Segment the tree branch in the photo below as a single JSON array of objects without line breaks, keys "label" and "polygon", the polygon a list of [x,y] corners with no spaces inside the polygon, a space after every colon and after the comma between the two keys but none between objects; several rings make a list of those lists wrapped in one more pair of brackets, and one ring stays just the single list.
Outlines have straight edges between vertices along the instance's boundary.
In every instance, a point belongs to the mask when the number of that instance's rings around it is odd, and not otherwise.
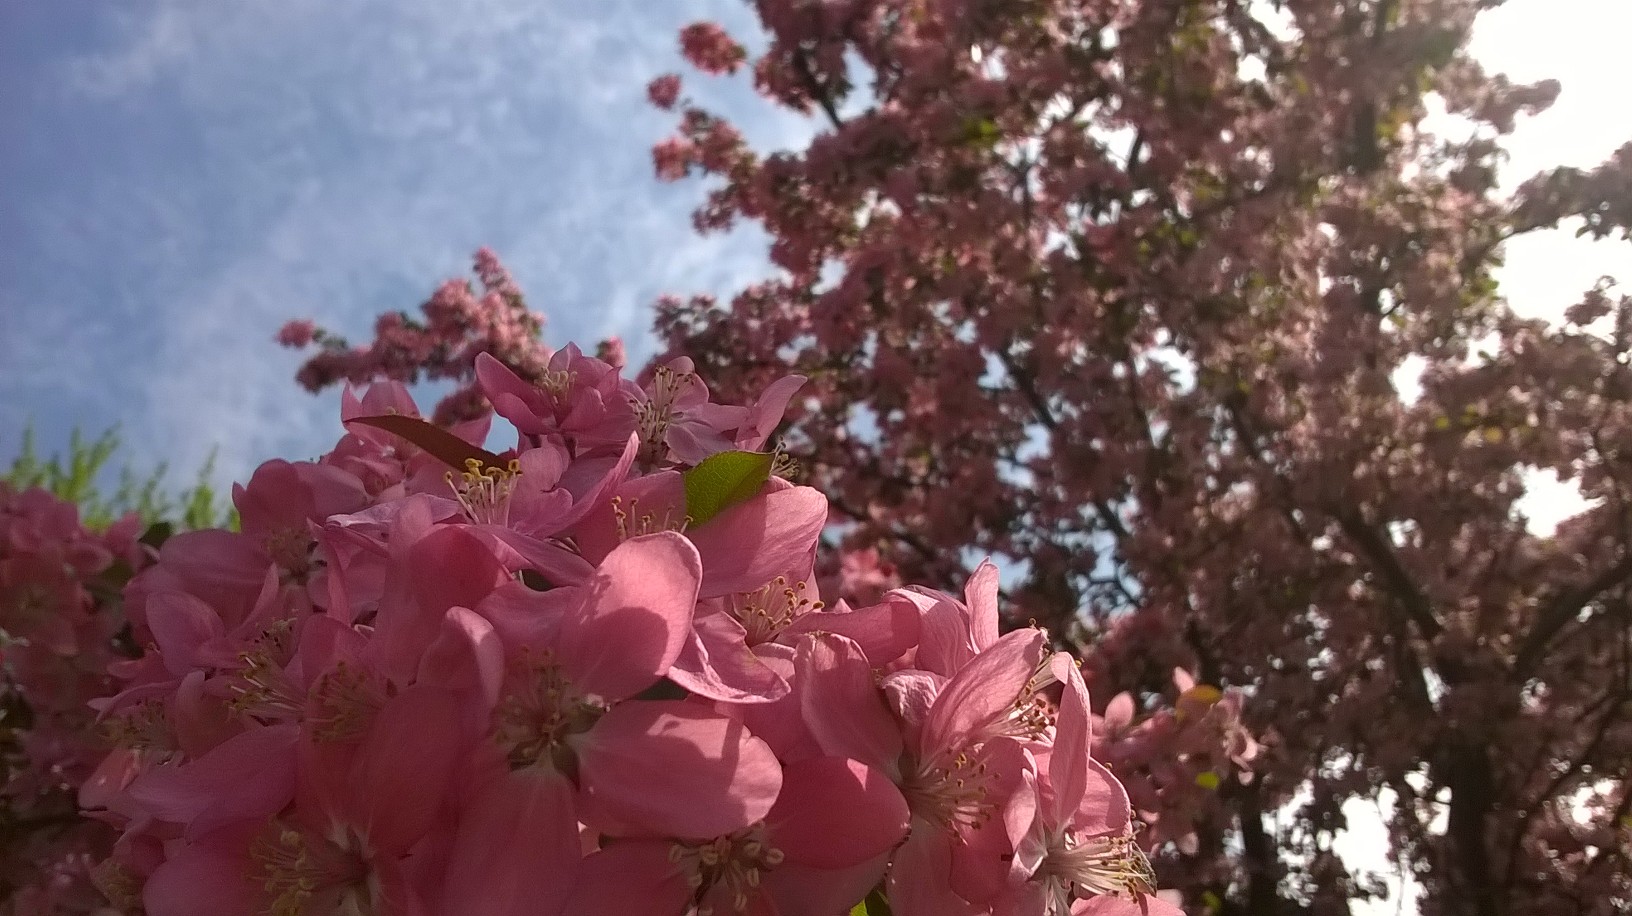
[{"label": "tree branch", "polygon": [[1425,638],[1432,639],[1443,631],[1443,627],[1434,615],[1429,597],[1420,590],[1387,541],[1354,510],[1340,510],[1333,514],[1343,531],[1368,558],[1390,592],[1395,597]]},{"label": "tree branch", "polygon": [[1544,608],[1516,656],[1512,669],[1514,679],[1522,682],[1529,678],[1552,639],[1589,604],[1606,591],[1632,579],[1632,552],[1628,552],[1616,563],[1582,585],[1562,592]]}]

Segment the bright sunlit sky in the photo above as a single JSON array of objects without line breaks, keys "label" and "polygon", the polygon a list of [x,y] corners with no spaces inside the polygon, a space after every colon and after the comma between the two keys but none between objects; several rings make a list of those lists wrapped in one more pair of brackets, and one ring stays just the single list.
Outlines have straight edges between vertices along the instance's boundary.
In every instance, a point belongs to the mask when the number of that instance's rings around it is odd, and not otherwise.
[{"label": "bright sunlit sky", "polygon": [[[549,321],[552,342],[619,334],[643,350],[650,302],[662,291],[730,291],[765,272],[763,240],[750,233],[705,240],[691,234],[687,213],[701,193],[698,185],[660,186],[651,176],[647,148],[668,130],[669,118],[646,107],[643,86],[652,75],[679,68],[674,33],[685,21],[712,17],[742,34],[752,23],[737,0],[556,2],[532,0],[0,0],[0,390],[0,464],[15,454],[23,427],[32,422],[46,450],[60,450],[74,426],[93,433],[120,423],[131,465],[195,468],[216,448],[222,479],[242,478],[263,458],[315,456],[335,441],[337,394],[310,397],[290,381],[300,357],[270,343],[281,321],[303,315],[362,340],[375,313],[417,305],[442,278],[463,274],[476,246],[495,247]],[[1556,77],[1565,87],[1559,103],[1512,138],[1510,180],[1552,164],[1594,165],[1632,135],[1632,107],[1625,102],[1624,42],[1632,30],[1632,0],[1513,0],[1481,22],[1475,48],[1488,65],[1522,80]],[[1626,245],[1582,242],[1561,231],[1512,244],[1502,289],[1524,313],[1554,316],[1602,273],[1630,274]],[[736,118],[758,148],[801,144],[811,128],[756,102],[741,81],[690,80],[687,89]],[[1526,508],[1547,525],[1572,506],[1567,490],[1542,486]],[[1382,843],[1372,824],[1358,823],[1346,841],[1355,856]]]}]

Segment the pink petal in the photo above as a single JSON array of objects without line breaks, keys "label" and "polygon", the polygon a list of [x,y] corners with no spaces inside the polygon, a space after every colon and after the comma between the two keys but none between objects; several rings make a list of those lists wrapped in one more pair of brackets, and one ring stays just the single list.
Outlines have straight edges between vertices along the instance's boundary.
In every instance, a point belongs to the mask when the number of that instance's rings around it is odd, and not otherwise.
[{"label": "pink petal", "polygon": [[882,679],[880,686],[889,706],[901,724],[903,737],[908,746],[921,746],[921,732],[938,695],[947,680],[944,676],[925,671],[903,669],[888,674]]},{"label": "pink petal", "polygon": [[407,556],[407,572],[413,592],[422,607],[437,618],[451,606],[473,607],[508,577],[488,546],[469,529],[449,525],[434,528],[412,545]]},{"label": "pink petal", "polygon": [[501,362],[484,351],[476,357],[474,366],[479,385],[498,414],[510,422],[523,434],[539,434],[547,431],[546,425],[541,421],[541,417],[553,417],[553,409],[544,392],[523,380]]},{"label": "pink petal", "polygon": [[1081,801],[1088,783],[1091,735],[1089,696],[1081,675],[1073,663],[1062,666],[1064,686],[1056,720],[1056,735],[1049,761],[1049,782],[1053,790],[1050,814],[1053,824],[1063,824]]},{"label": "pink petal", "polygon": [[727,703],[751,704],[773,702],[787,695],[790,689],[786,681],[747,646],[743,626],[728,614],[714,613],[697,617],[680,654],[667,674],[670,679],[693,694]]},{"label": "pink petal", "polygon": [[497,773],[480,787],[463,806],[447,869],[444,887],[444,912],[480,916],[552,916],[560,911],[571,888],[580,858],[577,824],[572,805],[572,788],[562,777],[548,770]]},{"label": "pink petal", "polygon": [[626,480],[639,448],[639,438],[637,434],[631,433],[621,454],[604,472],[600,477],[591,481],[587,485],[574,474],[594,467],[594,462],[578,462],[576,466],[568,469],[560,484],[564,489],[573,494],[575,501],[572,509],[557,520],[552,527],[552,531],[560,531],[570,527],[606,502],[622,483]]},{"label": "pink petal", "polygon": [[[950,677],[970,662],[977,653],[972,637],[967,611],[948,596],[933,592],[913,599],[922,606],[921,633],[915,660],[916,667]],[[913,589],[895,593],[898,601],[904,597],[913,597]]]},{"label": "pink petal", "polygon": [[1128,829],[1133,811],[1126,790],[1115,776],[1098,761],[1090,758],[1085,791],[1074,811],[1068,812],[1072,822],[1084,834],[1120,833]]},{"label": "pink petal", "polygon": [[475,607],[506,578],[505,571],[490,549],[470,531],[456,526],[439,526],[428,532],[405,552],[406,593],[388,593],[375,623],[375,632],[370,644],[371,657],[388,678],[404,683],[411,680],[425,651],[438,636],[445,613],[450,607]]},{"label": "pink petal", "polygon": [[[1020,819],[1032,803],[1025,794],[1032,758],[1019,742],[1005,738],[991,741],[975,752],[986,773],[988,797],[996,800],[999,806],[998,816],[973,829],[962,830],[952,848],[952,887],[963,899],[986,906],[1004,889],[1015,851],[1010,839],[1009,821]],[[1019,806],[1023,811],[1010,812],[1011,806]]]},{"label": "pink petal", "polygon": [[499,700],[504,673],[504,647],[493,627],[485,618],[466,608],[453,607],[444,616],[441,632],[421,660],[415,683],[443,687],[456,691],[468,691],[480,700],[473,711],[483,722]]},{"label": "pink petal", "polygon": [[853,611],[825,611],[804,614],[795,619],[781,634],[781,640],[794,645],[799,635],[814,632],[828,632],[847,637],[858,644],[873,668],[881,668],[900,658],[920,642],[920,610],[910,601],[895,595],[888,595],[882,604]]},{"label": "pink petal", "polygon": [[697,465],[711,455],[730,450],[733,446],[732,442],[717,431],[702,423],[691,421],[687,418],[670,424],[665,433],[664,442],[676,460],[683,465]]},{"label": "pink petal", "polygon": [[958,747],[982,739],[981,729],[1004,715],[1034,672],[1042,656],[1044,635],[1039,630],[1026,629],[1009,633],[967,665],[944,686],[931,709],[923,730],[920,747],[926,754]]},{"label": "pink petal", "polygon": [[162,654],[166,668],[178,677],[191,671],[199,661],[200,649],[213,640],[224,638],[225,630],[221,619],[214,610],[194,596],[180,592],[166,592],[149,597],[147,608],[147,623]]},{"label": "pink petal", "polygon": [[796,689],[800,694],[800,708],[809,730],[826,755],[852,758],[894,773],[903,748],[900,730],[884,705],[867,660],[853,641],[830,634],[817,634],[806,638],[799,646],[795,663]]},{"label": "pink petal", "polygon": [[[207,680],[204,671],[192,671],[176,687],[169,707],[170,721],[177,744],[186,759],[197,759],[243,731],[245,724],[219,696],[207,692]],[[221,686],[218,680],[212,686]]]},{"label": "pink petal", "polygon": [[988,559],[984,559],[965,585],[965,603],[969,610],[971,636],[975,647],[982,651],[996,643],[999,633],[998,593],[999,589],[999,569]]},{"label": "pink petal", "polygon": [[[743,704],[732,707],[728,712],[743,722],[752,734],[768,743],[782,761],[792,761],[823,755],[805,724],[800,709],[799,691],[790,690],[786,695],[772,702]],[[794,677],[795,649],[774,642],[754,647],[753,651],[763,664],[787,683],[792,683]]]},{"label": "pink petal", "polygon": [[1111,731],[1118,731],[1130,724],[1133,718],[1135,711],[1134,701],[1129,693],[1123,692],[1114,696],[1107,706],[1103,717],[1106,728]]},{"label": "pink petal", "polygon": [[737,431],[739,448],[759,450],[780,422],[792,397],[806,383],[806,377],[798,375],[790,375],[777,380],[770,385],[762,392],[748,412]]},{"label": "pink petal", "polygon": [[1097,895],[1074,903],[1071,910],[1072,916],[1185,916],[1182,909],[1156,896],[1143,896],[1137,901],[1124,897],[1114,897],[1103,895]]},{"label": "pink petal", "polygon": [[582,584],[593,575],[594,567],[581,556],[550,540],[534,536],[514,529],[492,527],[484,532],[515,553],[525,565],[541,574],[547,582],[558,586]]},{"label": "pink petal", "polygon": [[885,774],[858,761],[836,757],[820,757],[788,765],[784,770],[782,792],[767,818],[772,843],[785,854],[788,863],[826,869],[840,869],[858,865],[892,849],[905,837],[910,821],[909,807],[898,789]]},{"label": "pink petal", "polygon": [[638,453],[640,443],[638,434],[631,432],[618,454],[595,457],[580,457],[571,463],[564,472],[558,486],[573,495],[575,503],[597,502],[608,497],[628,480],[628,471]]},{"label": "pink petal", "polygon": [[219,831],[196,842],[180,846],[149,876],[142,891],[143,907],[147,916],[250,916],[260,911],[260,888],[250,877],[249,845],[261,824],[255,824]]},{"label": "pink petal", "polygon": [[[677,527],[687,514],[683,479],[677,471],[662,471],[626,481],[616,488],[616,503],[603,503],[569,530],[575,544],[583,557],[593,563],[597,562],[624,540],[624,535],[645,530],[645,519],[650,517],[652,525],[662,528]],[[621,533],[617,512],[623,512],[626,516]]]},{"label": "pink petal", "polygon": [[542,648],[555,645],[561,624],[568,613],[576,613],[584,600],[581,587],[562,587],[540,592],[520,582],[512,581],[500,586],[474,609],[492,625],[509,652],[513,653],[524,647]]},{"label": "pink petal", "polygon": [[558,654],[574,685],[608,699],[621,699],[643,691],[671,668],[690,632],[701,569],[696,550],[683,536],[670,531],[627,540],[608,554],[585,591],[585,603],[580,613],[567,615],[559,632]]},{"label": "pink petal", "polygon": [[838,870],[821,869],[786,863],[770,871],[763,880],[766,893],[774,902],[778,916],[831,916],[848,912],[868,894],[883,878],[890,857],[887,852],[857,865]]},{"label": "pink petal", "polygon": [[888,881],[888,899],[892,913],[902,916],[974,916],[977,910],[951,890],[953,835],[927,822],[915,820],[910,835],[894,856]]},{"label": "pink petal", "polygon": [[735,832],[764,817],[771,808],[782,785],[781,767],[769,747],[734,719],[717,714],[704,706],[683,701],[634,701],[615,706],[593,728],[571,740],[578,753],[583,789],[617,822],[640,828],[647,835],[705,839]]},{"label": "pink petal", "polygon": [[356,754],[350,796],[341,803],[356,814],[355,824],[364,828],[374,849],[401,854],[427,833],[442,812],[446,787],[468,744],[463,726],[464,712],[451,691],[428,687],[410,687],[389,700],[376,716]]},{"label": "pink petal", "polygon": [[259,543],[245,535],[218,529],[208,529],[178,534],[166,540],[160,551],[160,567],[187,585],[186,591],[202,600],[225,618],[229,624],[237,620],[257,593],[270,559]]},{"label": "pink petal", "polygon": [[1006,822],[995,817],[978,828],[964,833],[960,841],[952,844],[952,859],[951,882],[953,890],[966,900],[980,904],[988,904],[1006,887],[1010,864],[1015,849],[1009,841]]},{"label": "pink petal", "polygon": [[349,664],[359,664],[369,639],[356,629],[332,617],[313,615],[300,625],[298,646],[287,669],[291,678],[304,685],[309,685],[321,674],[343,661]]},{"label": "pink petal", "polygon": [[702,526],[686,532],[703,558],[703,580],[699,596],[706,598],[752,591],[789,569],[809,568],[809,558],[827,518],[827,499],[818,491],[808,487],[790,487],[769,492],[727,509]]},{"label": "pink petal", "polygon": [[185,764],[153,767],[130,785],[129,795],[160,819],[188,826],[188,835],[195,837],[236,821],[262,820],[280,811],[294,797],[295,747],[300,730],[294,723],[250,729],[232,738],[198,759]]},{"label": "pink petal", "polygon": [[650,840],[618,840],[584,859],[579,870],[579,878],[565,911],[576,916],[682,916],[687,911],[692,891],[681,868],[669,859],[670,843]]},{"label": "pink petal", "polygon": [[1028,767],[1022,771],[1021,786],[1003,807],[1002,814],[1005,830],[1014,853],[1010,869],[1011,880],[1024,881],[1034,874],[1047,854],[1047,846],[1041,829],[1035,830],[1037,816],[1039,792],[1037,775],[1034,767]]}]

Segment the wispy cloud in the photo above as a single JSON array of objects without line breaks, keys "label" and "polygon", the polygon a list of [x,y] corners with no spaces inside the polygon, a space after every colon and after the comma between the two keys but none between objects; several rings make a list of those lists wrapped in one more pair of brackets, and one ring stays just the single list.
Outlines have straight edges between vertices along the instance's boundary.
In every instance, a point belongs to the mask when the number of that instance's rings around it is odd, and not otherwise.
[{"label": "wispy cloud", "polygon": [[[0,420],[10,429],[30,417],[59,442],[74,422],[95,429],[123,419],[132,459],[195,466],[217,446],[223,478],[239,478],[266,456],[320,453],[337,434],[333,398],[311,399],[290,381],[298,358],[269,343],[280,321],[302,314],[360,338],[381,309],[413,307],[443,277],[462,273],[475,246],[494,246],[550,320],[554,341],[619,334],[644,347],[649,303],[662,291],[725,290],[765,271],[762,242],[751,236],[699,239],[686,216],[703,191],[697,185],[661,186],[651,176],[647,149],[671,124],[643,102],[645,81],[678,65],[674,34],[689,17],[749,26],[746,9],[733,2],[549,4],[528,0],[371,0],[220,3],[213,0],[155,0],[93,22],[94,41],[68,42],[28,77],[38,82],[32,159],[0,176],[0,190],[19,207],[0,221],[0,241],[16,246],[0,277],[0,353],[16,358],[0,376]],[[757,143],[797,143],[810,128],[754,100],[741,81],[695,82],[690,91],[737,116]],[[0,452],[15,444],[9,429],[0,432]]]}]

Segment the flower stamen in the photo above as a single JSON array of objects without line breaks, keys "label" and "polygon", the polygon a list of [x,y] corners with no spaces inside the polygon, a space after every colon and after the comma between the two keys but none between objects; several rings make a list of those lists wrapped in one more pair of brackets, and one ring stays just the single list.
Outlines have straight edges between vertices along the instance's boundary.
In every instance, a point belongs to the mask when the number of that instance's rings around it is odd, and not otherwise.
[{"label": "flower stamen", "polygon": [[450,470],[447,475],[448,482],[466,515],[476,524],[508,525],[511,496],[521,471],[519,460],[512,459],[505,468],[490,467],[473,457],[465,461],[466,470],[456,477]]}]

